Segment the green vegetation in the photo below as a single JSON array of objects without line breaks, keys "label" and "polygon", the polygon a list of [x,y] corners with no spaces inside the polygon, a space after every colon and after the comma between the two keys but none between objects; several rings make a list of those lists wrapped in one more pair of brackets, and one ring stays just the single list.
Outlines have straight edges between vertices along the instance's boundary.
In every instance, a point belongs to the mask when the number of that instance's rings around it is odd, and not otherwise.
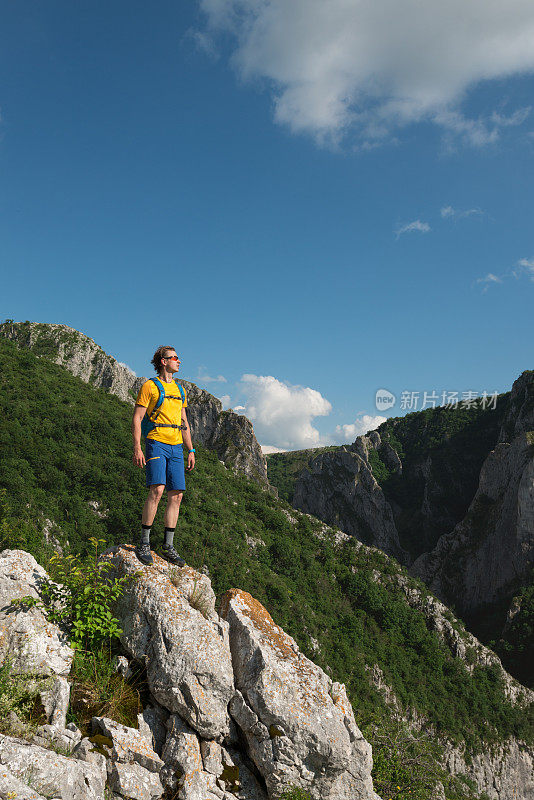
[{"label": "green vegetation", "polygon": [[368,740],[373,741],[373,780],[375,789],[384,800],[426,800],[433,795],[433,789],[439,781],[444,786],[448,800],[483,800],[465,778],[454,777],[445,772],[440,764],[444,749],[434,735],[426,731],[416,732],[412,731],[405,722],[392,718],[385,720],[381,718],[377,721],[369,723],[363,732]]},{"label": "green vegetation", "polygon": [[306,791],[296,786],[293,786],[285,791],[281,796],[280,800],[311,800],[311,795]]},{"label": "green vegetation", "polygon": [[[323,526],[273,497],[267,490],[222,465],[215,454],[197,445],[197,468],[188,478],[175,544],[187,562],[197,569],[207,567],[217,596],[234,585],[252,593],[311,658],[337,680],[345,682],[360,727],[381,720],[386,724],[389,714],[379,694],[370,685],[366,667],[378,664],[400,703],[427,718],[439,733],[478,749],[512,735],[532,742],[534,725],[530,711],[516,709],[506,701],[498,669],[477,667],[472,675],[427,626],[422,614],[408,606],[400,588],[387,578],[403,571],[394,561],[383,554],[360,546],[354,539],[337,545],[333,535],[321,533]],[[3,422],[0,441],[4,455],[0,483],[6,493],[0,507],[0,548],[19,547],[30,551],[46,566],[53,540],[46,544],[41,533],[48,519],[53,522],[53,533],[68,554],[81,558],[89,552],[91,537],[117,543],[137,539],[141,509],[145,496],[144,473],[132,465],[130,429],[131,407],[103,391],[94,389],[55,365],[0,339],[0,368],[4,377],[0,408]],[[154,527],[154,545],[162,542],[163,512],[160,508]],[[102,517],[88,504],[97,500]],[[380,745],[377,740],[374,757],[380,758]]]},{"label": "green vegetation", "polygon": [[140,696],[145,691],[143,674],[139,670],[128,682],[117,671],[112,648],[103,648],[95,652],[76,650],[70,676],[71,683],[71,692],[68,721],[73,722],[85,733],[89,735],[91,727],[90,723],[93,716],[105,716],[131,727],[137,727],[137,714],[142,711]]},{"label": "green vegetation", "polygon": [[279,497],[289,503],[292,503],[294,490],[297,478],[301,471],[306,468],[313,458],[322,453],[339,449],[337,446],[328,446],[328,447],[303,450],[284,453],[274,453],[266,456],[268,477],[269,482],[278,489]]},{"label": "green vegetation", "polygon": [[11,661],[6,658],[0,666],[0,733],[12,734],[17,725],[10,716],[13,712],[20,721],[20,729],[15,732],[19,735],[31,735],[37,726],[45,721],[39,698],[39,690],[49,688],[50,680],[37,679],[30,675],[14,674]]},{"label": "green vegetation", "polygon": [[518,609],[509,623],[505,628],[501,639],[493,645],[507,668],[523,683],[534,689],[534,571],[532,571],[528,582],[514,599],[514,605]]},{"label": "green vegetation", "polygon": [[47,564],[47,570],[50,577],[40,588],[42,603],[31,596],[12,601],[12,605],[29,607],[38,606],[43,610],[49,620],[55,624],[68,627],[71,638],[71,646],[76,649],[98,651],[112,643],[122,632],[117,618],[113,616],[113,608],[119,597],[123,594],[125,585],[131,580],[131,576],[110,577],[109,573],[114,568],[108,562],[99,560],[99,545],[105,544],[105,540],[100,540],[90,537],[89,542],[92,552],[84,557],[72,555],[52,555]]}]

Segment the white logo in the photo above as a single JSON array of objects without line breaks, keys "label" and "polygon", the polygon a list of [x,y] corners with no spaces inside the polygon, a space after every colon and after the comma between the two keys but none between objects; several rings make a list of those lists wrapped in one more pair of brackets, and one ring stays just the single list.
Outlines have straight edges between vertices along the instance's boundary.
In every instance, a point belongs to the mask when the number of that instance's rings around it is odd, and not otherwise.
[{"label": "white logo", "polygon": [[396,398],[394,394],[385,389],[380,389],[376,391],[375,400],[375,404],[377,409],[383,411],[388,409],[392,407],[396,402]]}]

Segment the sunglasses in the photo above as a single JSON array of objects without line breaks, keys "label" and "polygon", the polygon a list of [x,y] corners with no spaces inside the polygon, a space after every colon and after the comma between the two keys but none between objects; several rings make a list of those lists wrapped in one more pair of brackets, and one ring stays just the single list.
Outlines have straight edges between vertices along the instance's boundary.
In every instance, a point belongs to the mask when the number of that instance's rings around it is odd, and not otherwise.
[{"label": "sunglasses", "polygon": [[162,357],[165,358],[167,360],[174,360],[179,361],[180,359],[176,356],[172,356],[168,357]]}]

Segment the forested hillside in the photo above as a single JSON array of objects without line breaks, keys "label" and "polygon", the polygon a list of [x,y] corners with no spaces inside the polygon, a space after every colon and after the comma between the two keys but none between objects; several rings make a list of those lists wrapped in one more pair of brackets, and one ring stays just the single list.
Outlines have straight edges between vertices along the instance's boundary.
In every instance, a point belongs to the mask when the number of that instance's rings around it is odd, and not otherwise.
[{"label": "forested hillside", "polygon": [[[466,742],[473,752],[511,736],[534,742],[532,713],[506,701],[501,671],[494,665],[470,665],[453,655],[420,610],[407,604],[402,582],[425,595],[425,589],[390,558],[347,537],[342,537],[316,520],[298,512],[255,483],[225,467],[213,453],[198,446],[197,468],[189,477],[175,544],[193,567],[208,569],[217,595],[235,585],[250,592],[266,606],[276,621],[297,640],[304,652],[338,680],[345,682],[359,724],[380,752],[376,730],[385,730],[391,721],[383,696],[370,681],[370,670],[377,667],[406,714],[415,713],[453,742]],[[84,552],[90,536],[104,538],[111,544],[136,540],[145,493],[143,472],[132,465],[130,427],[131,407],[103,390],[91,387],[50,361],[0,339],[0,368],[2,376],[0,441],[1,469],[0,548],[26,548],[44,563],[56,545],[74,552]],[[162,509],[154,525],[154,543],[162,541]],[[467,787],[464,794],[451,784],[447,790],[449,798],[469,796]],[[462,636],[461,624],[453,622]]]}]

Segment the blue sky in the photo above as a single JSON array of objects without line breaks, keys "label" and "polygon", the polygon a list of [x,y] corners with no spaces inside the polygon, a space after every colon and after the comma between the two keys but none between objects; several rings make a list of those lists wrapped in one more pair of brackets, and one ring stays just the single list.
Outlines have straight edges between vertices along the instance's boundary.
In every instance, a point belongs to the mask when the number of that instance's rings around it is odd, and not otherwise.
[{"label": "blue sky", "polygon": [[[402,414],[401,392],[468,392],[506,392],[522,370],[533,368],[534,243],[532,234],[534,126],[534,6],[525,0],[497,4],[406,0],[369,4],[314,0],[203,0],[199,2],[18,2],[0,2],[0,259],[2,279],[0,318],[65,323],[84,332],[140,375],[149,375],[150,354],[162,342],[175,345],[183,360],[181,373],[252,417],[261,444],[288,449],[352,440],[385,416]],[[376,410],[375,393],[382,388],[394,393],[397,403],[387,411]]]}]

